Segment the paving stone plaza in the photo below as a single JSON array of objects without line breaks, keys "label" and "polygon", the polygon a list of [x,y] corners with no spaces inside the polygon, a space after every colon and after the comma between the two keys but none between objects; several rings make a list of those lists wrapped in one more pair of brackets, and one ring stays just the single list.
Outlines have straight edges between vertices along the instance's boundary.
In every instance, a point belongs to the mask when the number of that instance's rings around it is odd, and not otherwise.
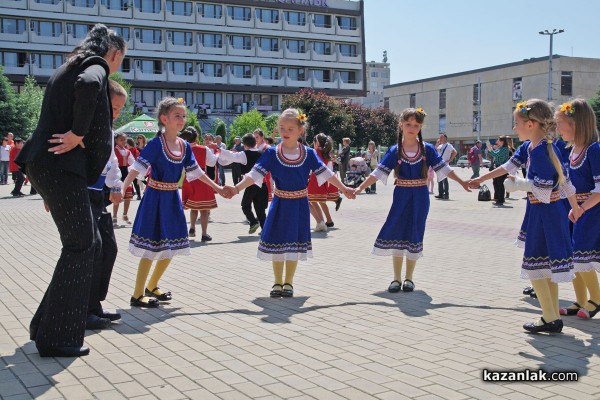
[{"label": "paving stone plaza", "polygon": [[[295,298],[274,300],[268,297],[272,281],[271,264],[255,259],[259,235],[248,235],[238,196],[230,200],[220,199],[208,228],[213,242],[192,241],[192,256],[174,258],[160,285],[173,293],[173,300],[155,310],[129,307],[138,260],[127,251],[131,225],[115,230],[120,249],[105,307],[118,310],[124,317],[106,330],[85,332],[91,355],[80,358],[40,358],[33,342],[29,341],[28,324],[50,280],[60,247],[57,231],[39,196],[10,197],[11,186],[0,186],[0,398],[5,399],[134,399],[327,399],[588,399],[600,398],[600,321],[565,317],[565,330],[556,336],[526,334],[521,325],[540,316],[538,301],[520,294],[527,282],[518,277],[522,250],[513,246],[525,209],[524,193],[514,193],[502,209],[488,202],[477,202],[477,193],[467,193],[451,180],[449,201],[432,200],[425,236],[424,254],[415,271],[416,292],[391,294],[385,290],[392,279],[391,259],[370,255],[372,244],[389,211],[393,186],[378,184],[377,195],[360,194],[355,201],[344,199],[340,211],[334,214],[335,227],[327,233],[313,233],[314,259],[300,264],[294,284]],[[578,382],[483,382],[482,371],[541,369],[548,371],[578,371]],[[560,284],[561,306],[570,304],[575,298],[570,284]],[[457,173],[466,180],[472,171],[458,168]],[[130,214],[134,216],[139,202],[133,201]]]}]

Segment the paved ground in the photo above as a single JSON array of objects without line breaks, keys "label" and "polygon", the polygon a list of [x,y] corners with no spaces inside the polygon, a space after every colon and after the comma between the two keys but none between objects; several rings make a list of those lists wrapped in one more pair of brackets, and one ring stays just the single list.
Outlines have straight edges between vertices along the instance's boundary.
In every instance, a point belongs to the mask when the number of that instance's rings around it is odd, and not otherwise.
[{"label": "paved ground", "polygon": [[[268,299],[272,276],[270,264],[255,259],[258,235],[246,235],[248,226],[243,224],[238,199],[220,201],[208,230],[215,240],[207,244],[193,242],[192,256],[175,258],[161,285],[175,294],[172,303],[153,310],[133,309],[128,306],[138,262],[126,250],[131,227],[117,229],[117,238],[122,250],[118,257],[106,306],[120,311],[124,318],[106,331],[89,331],[86,340],[93,352],[81,359],[41,359],[28,338],[28,323],[50,279],[58,254],[58,234],[38,195],[15,199],[8,196],[10,187],[0,186],[0,396],[7,399],[35,398],[104,399],[129,398],[192,399],[440,399],[495,398],[518,399],[600,398],[599,321],[566,320],[562,336],[526,335],[520,325],[539,316],[538,302],[520,295],[525,282],[519,279],[520,250],[512,246],[524,211],[523,193],[515,194],[503,209],[481,202],[451,182],[451,201],[432,200],[425,240],[425,257],[419,261],[415,276],[416,292],[391,295],[385,291],[391,278],[391,260],[370,255],[371,246],[391,204],[391,187],[378,186],[378,195],[361,195],[355,202],[345,200],[335,217],[336,229],[313,235],[315,259],[300,265],[295,284],[295,299]],[[577,383],[483,383],[483,368],[498,370],[544,369],[577,371],[580,375]],[[571,286],[563,283],[560,294],[565,306],[574,297]],[[466,169],[457,171],[467,177]]]}]

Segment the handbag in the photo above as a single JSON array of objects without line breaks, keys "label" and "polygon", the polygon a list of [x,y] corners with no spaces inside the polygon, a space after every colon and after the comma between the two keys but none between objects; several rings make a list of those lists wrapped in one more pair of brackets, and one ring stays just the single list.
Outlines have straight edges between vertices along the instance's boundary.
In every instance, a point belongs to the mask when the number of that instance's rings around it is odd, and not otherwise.
[{"label": "handbag", "polygon": [[478,201],[491,201],[491,193],[486,184],[480,186],[478,196]]}]

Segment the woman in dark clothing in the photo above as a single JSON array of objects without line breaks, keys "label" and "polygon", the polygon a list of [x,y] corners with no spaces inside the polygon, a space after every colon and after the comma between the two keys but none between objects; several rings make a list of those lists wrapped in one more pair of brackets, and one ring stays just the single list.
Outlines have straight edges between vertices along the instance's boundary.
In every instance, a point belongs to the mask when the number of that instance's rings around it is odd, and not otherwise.
[{"label": "woman in dark clothing", "polygon": [[17,160],[43,199],[57,227],[63,248],[48,288],[30,325],[30,338],[35,341],[40,356],[82,356],[89,353],[89,348],[83,345],[94,259],[100,251],[98,230],[93,220],[87,187],[96,182],[108,160],[112,150],[112,109],[108,92],[108,77],[110,73],[117,71],[126,51],[126,45],[123,39],[103,25],[97,24],[67,58],[67,62],[57,69],[49,81],[45,92],[38,126]]},{"label": "woman in dark clothing", "polygon": [[[493,165],[497,168],[499,167],[509,160],[510,156],[510,151],[508,146],[508,142],[505,136],[500,136],[492,146],[488,140],[486,143],[488,152],[493,158]],[[505,191],[504,182],[508,175],[509,174],[505,174],[493,179],[494,195],[495,200],[494,204],[500,206],[504,204],[505,198]]]}]

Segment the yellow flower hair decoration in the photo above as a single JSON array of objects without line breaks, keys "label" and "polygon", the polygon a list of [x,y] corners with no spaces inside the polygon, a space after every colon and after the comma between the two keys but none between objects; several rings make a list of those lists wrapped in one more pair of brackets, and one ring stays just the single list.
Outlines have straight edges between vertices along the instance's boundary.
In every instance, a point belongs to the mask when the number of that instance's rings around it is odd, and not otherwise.
[{"label": "yellow flower hair decoration", "polygon": [[520,102],[518,103],[517,104],[515,110],[520,113],[526,115],[524,116],[528,116],[528,112],[532,109],[529,107],[527,107],[527,103],[525,102]]},{"label": "yellow flower hair decoration", "polygon": [[307,121],[307,117],[305,113],[299,113],[299,115],[297,117],[298,120],[301,125],[305,125],[305,124]]},{"label": "yellow flower hair decoration", "polygon": [[423,108],[422,107],[418,107],[417,109],[416,107],[416,112],[423,115],[424,117],[427,116],[427,115]]},{"label": "yellow flower hair decoration", "polygon": [[177,97],[177,101],[180,103],[185,104],[185,102],[184,98],[180,98],[182,97],[178,98]]},{"label": "yellow flower hair decoration", "polygon": [[575,112],[575,107],[570,103],[563,103],[560,108],[560,111],[564,113],[566,116],[571,117],[572,117]]}]

